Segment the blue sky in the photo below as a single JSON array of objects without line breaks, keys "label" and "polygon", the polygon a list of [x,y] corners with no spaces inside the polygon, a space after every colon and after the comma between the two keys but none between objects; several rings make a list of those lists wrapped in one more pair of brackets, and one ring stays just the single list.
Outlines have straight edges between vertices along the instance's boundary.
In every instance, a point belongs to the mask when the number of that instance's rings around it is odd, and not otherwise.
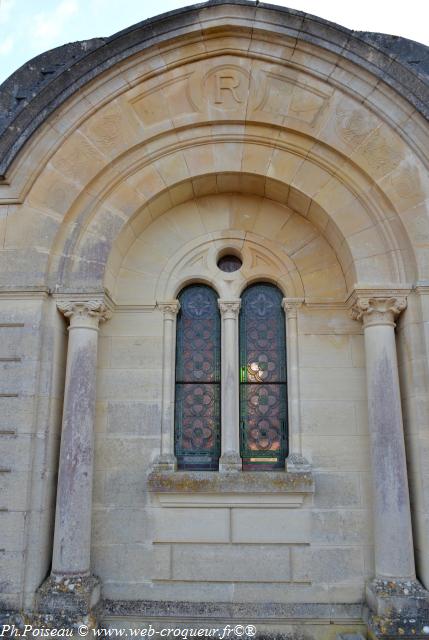
[{"label": "blue sky", "polygon": [[[100,36],[108,36],[143,19],[193,3],[185,0],[93,0],[0,0],[0,83],[27,60],[42,52],[65,43]],[[429,45],[429,31],[428,27],[429,7],[427,0],[378,0],[290,0],[286,2],[279,0],[270,0],[274,4],[287,6],[318,15],[353,29],[391,33],[407,37]]]}]

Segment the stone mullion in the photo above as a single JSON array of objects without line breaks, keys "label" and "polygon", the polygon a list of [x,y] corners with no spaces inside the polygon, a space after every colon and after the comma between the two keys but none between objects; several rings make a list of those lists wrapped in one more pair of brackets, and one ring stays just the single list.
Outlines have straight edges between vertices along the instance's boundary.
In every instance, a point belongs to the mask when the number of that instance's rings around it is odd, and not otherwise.
[{"label": "stone mullion", "polygon": [[239,333],[238,320],[241,303],[239,299],[229,300],[219,299],[219,307],[222,319],[221,342],[221,436],[221,457],[219,463],[219,471],[242,470],[242,464],[240,455],[239,392]]}]

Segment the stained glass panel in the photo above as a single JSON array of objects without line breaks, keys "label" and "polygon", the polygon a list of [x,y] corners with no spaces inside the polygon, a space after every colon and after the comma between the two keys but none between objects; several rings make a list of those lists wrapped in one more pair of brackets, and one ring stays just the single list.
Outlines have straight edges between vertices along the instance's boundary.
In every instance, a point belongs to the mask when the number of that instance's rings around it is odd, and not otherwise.
[{"label": "stained glass panel", "polygon": [[179,468],[206,469],[217,469],[220,452],[220,319],[216,293],[209,287],[202,285],[193,285],[183,290],[179,296],[181,306],[177,322],[176,363],[175,432],[175,452]]},{"label": "stained glass panel", "polygon": [[240,439],[243,468],[256,470],[282,468],[287,454],[287,407],[285,318],[282,306],[282,294],[275,286],[263,283],[250,286],[243,294],[240,318]]}]

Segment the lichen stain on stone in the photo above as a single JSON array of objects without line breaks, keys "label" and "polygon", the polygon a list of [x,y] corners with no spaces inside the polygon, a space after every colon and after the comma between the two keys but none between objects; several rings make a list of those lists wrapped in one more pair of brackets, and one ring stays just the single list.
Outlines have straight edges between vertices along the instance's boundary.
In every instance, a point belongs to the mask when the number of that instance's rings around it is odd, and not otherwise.
[{"label": "lichen stain on stone", "polygon": [[62,437],[64,441],[61,448],[61,472],[59,480],[59,507],[62,515],[68,507],[70,494],[80,490],[80,478],[86,483],[87,469],[92,463],[93,447],[92,442],[91,427],[95,410],[95,373],[96,351],[92,344],[86,344],[85,347],[81,346],[73,353],[69,376]]},{"label": "lichen stain on stone", "polygon": [[230,473],[153,471],[149,474],[148,481],[151,491],[184,493],[189,492],[214,493],[218,492],[225,493],[247,493],[251,492],[260,493],[269,493],[308,492],[313,490],[313,476],[309,473],[291,473],[283,472],[270,474],[230,472]]},{"label": "lichen stain on stone", "polygon": [[376,366],[373,382],[373,394],[371,400],[371,409],[373,417],[375,431],[374,436],[377,453],[377,461],[376,476],[379,490],[381,494],[383,507],[387,510],[393,505],[403,508],[408,504],[408,496],[406,492],[406,484],[402,482],[401,477],[405,462],[400,440],[402,436],[399,429],[397,404],[399,399],[395,394],[395,381],[393,375],[391,363],[386,353],[383,354]]}]

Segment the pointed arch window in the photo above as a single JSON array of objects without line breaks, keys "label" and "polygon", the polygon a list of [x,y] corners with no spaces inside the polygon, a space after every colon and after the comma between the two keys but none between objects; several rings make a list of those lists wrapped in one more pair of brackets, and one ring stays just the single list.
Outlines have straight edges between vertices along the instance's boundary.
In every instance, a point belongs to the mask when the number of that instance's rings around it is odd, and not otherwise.
[{"label": "pointed arch window", "polygon": [[180,309],[177,320],[175,402],[175,453],[179,469],[218,470],[220,451],[220,420],[221,378],[220,317],[216,292],[210,287],[198,284],[186,287],[179,295]]},{"label": "pointed arch window", "polygon": [[266,283],[250,285],[243,293],[239,324],[240,380],[240,452],[245,470],[266,470],[283,468],[287,452],[287,395],[285,315],[282,306],[283,295],[276,286]]}]

